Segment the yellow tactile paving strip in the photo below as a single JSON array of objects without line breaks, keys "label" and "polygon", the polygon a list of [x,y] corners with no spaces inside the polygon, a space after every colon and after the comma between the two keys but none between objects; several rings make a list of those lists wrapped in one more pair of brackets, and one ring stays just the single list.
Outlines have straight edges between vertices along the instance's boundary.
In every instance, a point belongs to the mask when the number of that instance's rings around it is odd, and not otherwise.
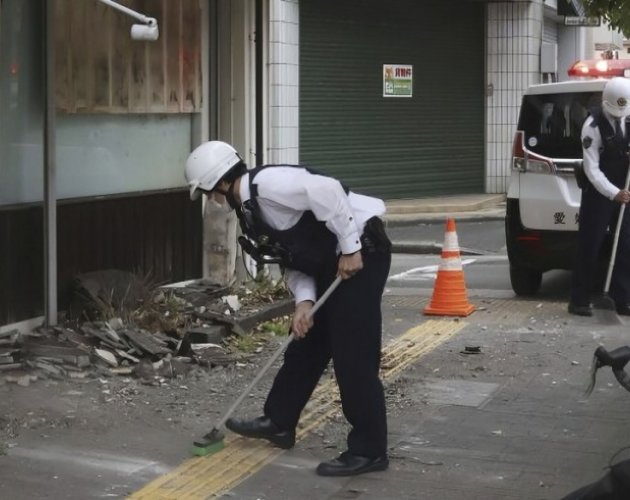
[{"label": "yellow tactile paving strip", "polygon": [[[129,497],[128,500],[207,500],[219,497],[258,471],[273,460],[283,452],[263,441],[247,439],[231,434],[226,437],[224,450],[207,457],[190,459],[169,473],[157,479]],[[451,338],[468,324],[462,321],[444,320],[429,320],[407,332],[387,345],[383,351],[382,366],[382,377],[385,382],[390,381],[414,362]],[[302,417],[297,437],[298,441],[322,425],[339,410],[338,399],[338,389],[333,379],[322,382],[316,390]]]}]

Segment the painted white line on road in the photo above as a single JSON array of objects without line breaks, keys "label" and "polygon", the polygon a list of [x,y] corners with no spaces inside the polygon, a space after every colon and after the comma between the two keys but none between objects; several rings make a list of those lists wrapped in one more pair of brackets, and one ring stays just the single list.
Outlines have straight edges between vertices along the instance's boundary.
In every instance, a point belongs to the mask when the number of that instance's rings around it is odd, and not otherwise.
[{"label": "painted white line on road", "polygon": [[135,457],[106,453],[99,451],[89,451],[73,449],[67,449],[59,447],[39,448],[35,449],[15,447],[9,451],[8,455],[36,461],[45,461],[58,463],[62,462],[69,463],[75,466],[108,471],[128,476],[147,473],[152,476],[163,475],[171,469],[164,464]]},{"label": "painted white line on road", "polygon": [[[411,269],[406,271],[390,277],[389,280],[402,280],[410,278],[416,279],[427,280],[436,278],[439,265],[430,265]],[[475,262],[478,259],[466,259],[462,261],[462,266],[467,265]]]}]

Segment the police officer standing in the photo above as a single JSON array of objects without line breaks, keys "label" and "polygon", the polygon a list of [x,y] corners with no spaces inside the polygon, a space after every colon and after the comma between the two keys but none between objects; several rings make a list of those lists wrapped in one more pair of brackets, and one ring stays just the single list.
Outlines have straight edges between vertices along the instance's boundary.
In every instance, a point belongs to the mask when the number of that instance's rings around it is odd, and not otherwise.
[{"label": "police officer standing", "polygon": [[[250,420],[229,419],[226,425],[230,430],[246,437],[264,439],[285,450],[295,445],[296,429],[301,413],[331,359],[340,390],[343,412],[352,428],[347,439],[347,450],[337,458],[320,464],[316,473],[325,476],[347,476],[386,469],[388,465],[386,408],[383,388],[379,377],[382,326],[381,301],[391,262],[391,245],[380,218],[385,212],[384,202],[348,191],[335,179],[299,166],[269,165],[249,170],[234,149],[225,142],[211,141],[200,146],[190,154],[185,170],[192,198],[213,192],[221,193],[237,214],[247,241],[241,241],[245,250],[256,259],[266,255],[279,259],[287,271],[287,281],[297,303],[291,326],[296,338],[286,350],[284,360],[265,403],[263,416]],[[308,315],[315,302],[334,281],[338,274],[345,279],[311,320]]]},{"label": "police officer standing", "polygon": [[[629,165],[630,126],[626,120],[630,113],[630,81],[624,78],[612,78],[604,88],[601,109],[597,109],[585,122],[582,131],[583,166],[586,177],[582,183],[581,205],[579,213],[578,254],[573,276],[571,298],[568,309],[571,314],[583,316],[593,316],[590,299],[601,247],[609,227],[614,232],[621,205],[630,202],[630,194],[624,187]],[[609,293],[615,302],[617,314],[630,316],[630,216],[626,215],[623,220]]]}]

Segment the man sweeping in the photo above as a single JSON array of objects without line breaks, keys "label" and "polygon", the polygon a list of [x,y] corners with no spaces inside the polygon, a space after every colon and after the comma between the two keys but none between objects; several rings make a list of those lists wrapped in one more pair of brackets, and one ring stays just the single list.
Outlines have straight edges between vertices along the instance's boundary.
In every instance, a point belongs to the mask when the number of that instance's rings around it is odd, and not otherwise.
[{"label": "man sweeping", "polygon": [[[287,283],[297,302],[292,324],[295,339],[286,350],[283,364],[276,377],[264,407],[263,415],[252,420],[229,419],[225,425],[232,431],[246,437],[264,439],[283,449],[294,447],[300,415],[331,359],[341,394],[343,412],[352,428],[347,439],[347,450],[335,459],[319,464],[317,474],[324,476],[349,476],[388,469],[386,408],[383,388],[379,377],[382,327],[381,301],[391,262],[391,245],[380,217],[386,212],[383,201],[346,190],[339,181],[309,169],[288,165],[265,165],[249,171],[234,147],[219,141],[211,141],[201,145],[191,153],[186,164],[185,173],[192,199],[215,192],[225,196],[228,203],[237,212],[243,233],[249,238],[244,247],[255,259],[272,255],[287,271]],[[311,320],[309,313],[315,302],[333,282],[338,275],[345,279]]]}]

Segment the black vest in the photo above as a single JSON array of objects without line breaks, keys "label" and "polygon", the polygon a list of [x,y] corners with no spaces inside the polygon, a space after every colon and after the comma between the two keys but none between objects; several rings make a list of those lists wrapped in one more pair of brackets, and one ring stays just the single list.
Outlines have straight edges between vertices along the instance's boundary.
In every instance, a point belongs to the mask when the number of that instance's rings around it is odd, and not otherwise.
[{"label": "black vest", "polygon": [[336,267],[338,238],[326,226],[324,222],[318,221],[312,211],[306,211],[295,225],[285,230],[276,230],[264,221],[258,201],[258,186],[254,182],[257,175],[266,168],[283,167],[304,168],[312,174],[325,175],[309,168],[290,165],[263,165],[249,171],[249,177],[250,199],[244,205],[244,211],[237,210],[242,231],[258,248],[260,254],[280,259],[282,267],[300,271],[310,276],[315,277],[333,273]]},{"label": "black vest", "polygon": [[598,127],[602,138],[602,145],[600,149],[600,155],[599,168],[611,183],[620,189],[624,188],[627,172],[630,162],[628,155],[630,140],[630,124],[626,119],[626,128],[624,140],[620,141],[615,138],[615,132],[613,127],[609,121],[600,110],[593,114],[593,127]]}]

